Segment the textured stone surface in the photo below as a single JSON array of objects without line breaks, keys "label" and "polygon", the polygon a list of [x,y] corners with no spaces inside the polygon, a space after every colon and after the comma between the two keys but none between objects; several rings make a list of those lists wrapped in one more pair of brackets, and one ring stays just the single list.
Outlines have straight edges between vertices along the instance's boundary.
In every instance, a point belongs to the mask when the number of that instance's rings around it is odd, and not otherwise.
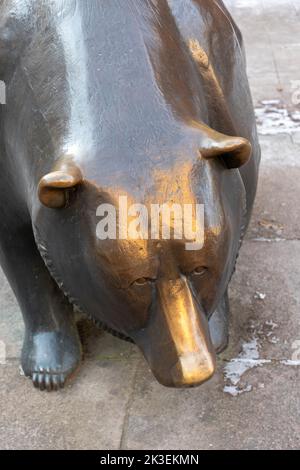
[{"label": "textured stone surface", "polygon": [[[300,448],[300,380],[299,376],[300,340],[300,128],[291,135],[283,134],[261,136],[263,156],[257,199],[252,222],[243,247],[230,291],[231,305],[231,335],[229,347],[218,360],[218,372],[212,380],[199,388],[190,390],[169,390],[157,384],[144,361],[135,347],[104,334],[98,332],[89,325],[81,326],[85,347],[85,362],[76,379],[62,392],[56,394],[38,393],[27,380],[19,374],[19,359],[22,342],[23,327],[18,306],[4,276],[0,273],[0,341],[5,342],[7,355],[6,365],[0,365],[0,449],[118,449],[263,449]],[[259,107],[262,100],[278,100],[291,111],[296,109],[292,102],[291,80],[300,80],[300,8],[298,0],[225,0],[243,31],[248,55],[248,71],[255,105]],[[236,384],[224,376],[227,369],[239,368]],[[250,355],[247,360],[239,354],[250,346]],[[225,385],[229,386],[235,396],[224,391]]]}]

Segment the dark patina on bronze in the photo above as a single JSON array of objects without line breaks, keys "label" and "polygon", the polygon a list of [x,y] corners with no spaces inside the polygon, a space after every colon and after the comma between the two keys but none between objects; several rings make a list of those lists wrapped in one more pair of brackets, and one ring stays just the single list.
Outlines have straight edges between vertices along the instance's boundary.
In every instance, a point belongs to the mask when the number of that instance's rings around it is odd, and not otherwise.
[{"label": "dark patina on bronze", "polygon": [[[0,2],[0,79],[6,83],[6,104],[0,106],[0,186],[1,196],[0,247],[1,263],[17,298],[25,321],[25,335],[22,357],[22,368],[38,388],[50,390],[60,388],[77,368],[81,359],[81,346],[73,313],[73,304],[110,331],[134,342],[139,346],[159,382],[167,386],[195,386],[210,378],[215,371],[215,354],[226,347],[228,339],[228,288],[242,239],[248,224],[255,196],[260,155],[253,109],[247,78],[242,35],[221,0],[60,0],[8,0]],[[197,203],[205,205],[205,241],[202,250],[187,251],[183,240],[99,240],[96,236],[96,208],[103,203],[116,204],[120,195],[126,195],[130,201],[147,205],[166,203]]]}]

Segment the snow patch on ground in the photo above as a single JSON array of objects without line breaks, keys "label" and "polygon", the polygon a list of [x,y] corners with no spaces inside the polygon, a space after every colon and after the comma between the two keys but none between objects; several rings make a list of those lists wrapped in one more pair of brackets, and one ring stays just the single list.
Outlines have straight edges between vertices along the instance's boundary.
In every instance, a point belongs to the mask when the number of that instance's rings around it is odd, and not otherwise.
[{"label": "snow patch on ground", "polygon": [[283,106],[279,100],[272,100],[268,101],[261,101],[261,107],[256,108],[255,110],[257,125],[259,134],[264,135],[274,135],[282,133],[288,134],[292,134],[300,131],[300,111],[290,111]]},{"label": "snow patch on ground", "polygon": [[300,366],[300,360],[284,360],[280,361],[281,364],[291,366]]},{"label": "snow patch on ground", "polygon": [[[253,388],[251,384],[241,385],[241,380],[245,373],[254,368],[274,363],[275,364],[279,364],[287,366],[298,367],[300,366],[300,360],[276,359],[261,359],[259,351],[260,346],[258,337],[261,336],[265,325],[270,328],[270,332],[266,334],[266,339],[273,344],[277,344],[280,340],[276,336],[272,336],[272,338],[268,338],[268,336],[273,334],[274,329],[278,328],[278,324],[268,319],[260,329],[255,329],[255,334],[258,335],[242,345],[242,351],[237,357],[230,360],[224,367],[224,377],[225,385],[223,389],[224,392],[229,394],[234,397],[236,397],[246,392],[250,392]],[[263,388],[264,384],[260,384],[259,388]]]},{"label": "snow patch on ground", "polygon": [[224,368],[224,377],[226,384],[223,390],[226,393],[228,393],[233,396],[237,396],[243,393],[248,392],[252,390],[252,386],[248,385],[244,387],[240,387],[240,381],[243,375],[249,370],[253,368],[258,367],[271,362],[271,360],[260,359],[259,354],[258,345],[258,341],[256,337],[250,341],[243,344],[242,351],[237,358],[232,359]]}]

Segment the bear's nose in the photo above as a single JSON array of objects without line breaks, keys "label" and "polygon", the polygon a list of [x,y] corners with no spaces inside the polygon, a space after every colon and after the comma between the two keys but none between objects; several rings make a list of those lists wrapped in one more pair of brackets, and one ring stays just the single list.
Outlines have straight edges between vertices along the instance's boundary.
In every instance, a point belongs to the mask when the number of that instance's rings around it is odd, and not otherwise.
[{"label": "bear's nose", "polygon": [[161,280],[157,282],[157,300],[155,309],[150,318],[147,327],[143,330],[143,334],[134,339],[141,348],[157,380],[164,385],[174,387],[189,387],[201,384],[212,376],[215,370],[215,354],[211,340],[206,316],[198,304],[194,299],[185,275],[175,280]]},{"label": "bear's nose", "polygon": [[193,386],[199,385],[209,379],[214,374],[215,370],[215,363],[213,355],[209,354],[202,350],[199,351],[187,353],[179,357],[177,362],[171,371],[171,375],[174,386],[180,386],[184,387]]}]

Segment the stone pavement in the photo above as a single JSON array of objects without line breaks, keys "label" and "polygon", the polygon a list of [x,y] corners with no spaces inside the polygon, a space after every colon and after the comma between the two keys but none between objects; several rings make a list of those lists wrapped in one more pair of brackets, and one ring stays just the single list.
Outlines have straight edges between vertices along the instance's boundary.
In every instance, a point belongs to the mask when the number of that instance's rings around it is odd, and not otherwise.
[{"label": "stone pavement", "polygon": [[19,359],[23,330],[19,309],[3,274],[0,279],[0,339],[6,343],[7,361],[0,368],[0,449],[261,449],[300,448],[300,214],[299,209],[300,187],[300,125],[295,94],[295,81],[300,80],[300,4],[298,0],[225,0],[243,31],[248,55],[248,69],[255,105],[258,109],[263,157],[257,201],[251,226],[241,252],[237,271],[231,286],[231,336],[229,348],[218,360],[218,371],[213,379],[199,388],[188,390],[175,390],[164,388],[156,383],[142,357],[135,347],[98,331],[87,324],[83,333],[85,340],[85,363],[76,380],[60,393],[55,394],[39,393],[19,372]]}]

